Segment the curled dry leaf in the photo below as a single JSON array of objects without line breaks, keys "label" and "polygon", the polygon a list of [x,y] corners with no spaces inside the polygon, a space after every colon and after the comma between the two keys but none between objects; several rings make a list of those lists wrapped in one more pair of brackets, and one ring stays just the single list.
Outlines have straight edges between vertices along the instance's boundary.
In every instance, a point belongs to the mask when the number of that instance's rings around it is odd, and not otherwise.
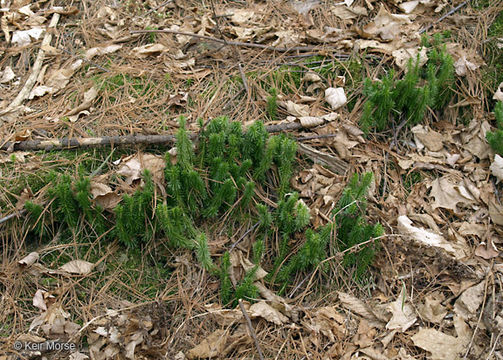
[{"label": "curled dry leaf", "polygon": [[163,53],[168,51],[167,47],[161,44],[150,44],[142,46],[133,48],[132,51],[133,55],[140,58],[144,58],[150,56],[157,56]]},{"label": "curled dry leaf", "polygon": [[307,329],[315,333],[320,333],[329,338],[332,343],[348,334],[348,330],[345,326],[346,319],[339,313],[335,307],[324,307],[317,309],[312,313],[309,312],[303,324]]},{"label": "curled dry leaf", "polygon": [[454,309],[456,313],[464,319],[469,319],[476,316],[476,312],[482,303],[485,295],[484,293],[485,287],[485,281],[483,281],[467,289],[461,294],[454,305]]},{"label": "curled dry leaf", "polygon": [[503,157],[502,157],[497,154],[496,154],[490,168],[492,175],[496,177],[497,179],[497,183],[498,183],[503,180]]},{"label": "curled dry leaf", "polygon": [[280,104],[286,108],[288,113],[296,117],[300,117],[309,116],[309,106],[307,105],[297,104],[289,100],[285,103],[284,101]]},{"label": "curled dry leaf", "polygon": [[503,226],[503,206],[500,204],[498,202],[495,198],[494,193],[489,200],[488,203],[489,214],[493,223],[499,225]]},{"label": "curled dry leaf", "polygon": [[103,55],[115,52],[123,47],[119,44],[113,44],[111,45],[99,47],[95,47],[88,49],[85,53],[85,57],[87,60],[91,60],[92,58],[96,56]]},{"label": "curled dry leaf", "polygon": [[91,186],[90,190],[91,190],[92,197],[97,204],[104,209],[113,209],[116,205],[120,203],[122,197],[116,193],[107,185],[99,182],[91,181]]},{"label": "curled dry leaf", "polygon": [[321,82],[322,80],[322,79],[316,72],[312,71],[308,71],[303,77],[304,81],[311,82]]},{"label": "curled dry leaf", "polygon": [[38,289],[35,294],[33,298],[33,305],[43,311],[47,311],[47,306],[45,300],[44,294],[48,293],[44,290]]},{"label": "curled dry leaf", "polygon": [[93,263],[82,260],[73,260],[69,262],[60,267],[60,269],[69,273],[72,274],[86,275],[86,274],[90,273],[94,265]]},{"label": "curled dry leaf", "polygon": [[10,66],[6,66],[6,68],[1,72],[0,73],[0,83],[7,83],[14,79],[15,78],[15,74]]},{"label": "curled dry leaf", "polygon": [[16,45],[17,46],[25,46],[30,44],[32,40],[38,40],[45,30],[39,27],[34,27],[34,28],[27,30],[19,30],[14,32],[12,36],[12,43]]},{"label": "curled dry leaf", "polygon": [[337,292],[339,298],[343,306],[349,310],[354,312],[359,315],[368,320],[372,326],[378,327],[382,327],[388,319],[373,311],[369,306],[359,299],[349,294],[341,292]]},{"label": "curled dry leaf", "polygon": [[492,239],[493,238],[488,238],[486,243],[485,241],[481,242],[477,247],[474,252],[475,255],[483,258],[487,260],[498,257],[500,253],[497,248]]},{"label": "curled dry leaf", "polygon": [[408,69],[408,64],[410,59],[415,62],[419,54],[419,66],[422,67],[426,63],[428,59],[427,55],[426,48],[422,47],[420,51],[418,46],[414,48],[404,48],[398,49],[393,51],[392,54],[398,67],[406,72]]},{"label": "curled dry leaf", "polygon": [[466,256],[464,251],[455,244],[452,244],[446,240],[440,235],[432,232],[423,228],[415,227],[412,225],[412,221],[405,215],[403,215],[398,217],[397,221],[398,223],[398,229],[401,234],[405,235],[414,240],[422,244],[435,247],[442,248],[457,259],[460,259]]},{"label": "curled dry leaf", "polygon": [[325,91],[325,101],[330,104],[333,110],[336,110],[346,104],[347,100],[347,98],[345,94],[344,89],[339,87],[340,88],[327,88]]},{"label": "curled dry leaf", "polygon": [[32,252],[22,259],[18,261],[18,265],[26,267],[30,266],[36,262],[39,258],[39,253],[37,252]]},{"label": "curled dry leaf", "polygon": [[437,132],[427,128],[421,125],[417,125],[411,129],[413,133],[416,140],[416,145],[421,149],[423,144],[428,150],[436,152],[442,150],[443,146],[444,136]]},{"label": "curled dry leaf", "polygon": [[493,97],[494,100],[503,101],[503,82],[499,84],[498,88],[495,93]]},{"label": "curled dry leaf", "polygon": [[289,319],[284,315],[276,309],[271,306],[266,302],[262,300],[258,302],[251,305],[248,311],[251,318],[255,318],[260,317],[264,319],[269,322],[271,322],[277,325],[281,325],[286,323]]},{"label": "curled dry leaf", "polygon": [[301,123],[304,128],[308,128],[315,127],[324,123],[324,121],[322,118],[318,117],[306,116],[304,116],[299,118],[300,123]]}]

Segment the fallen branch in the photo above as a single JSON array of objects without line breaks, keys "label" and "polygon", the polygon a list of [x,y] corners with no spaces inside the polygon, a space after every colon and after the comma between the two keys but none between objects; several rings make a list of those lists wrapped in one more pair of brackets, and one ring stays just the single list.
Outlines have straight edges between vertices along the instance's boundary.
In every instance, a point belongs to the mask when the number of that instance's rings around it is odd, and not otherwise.
[{"label": "fallen branch", "polygon": [[[9,141],[1,142],[0,150],[10,151],[21,150],[61,150],[73,148],[90,147],[125,145],[150,144],[174,144],[176,140],[175,135],[130,135],[126,136],[108,136],[92,138],[68,138],[44,140],[29,140],[17,142]],[[266,129],[270,133],[292,130],[296,130],[302,128],[301,123],[289,123],[267,126]],[[197,134],[193,133],[189,135],[192,140],[197,139]]]},{"label": "fallen branch", "polygon": [[254,43],[235,41],[229,41],[205,35],[202,35],[194,33],[185,32],[167,29],[163,29],[161,30],[133,30],[129,32],[132,34],[139,34],[162,33],[168,33],[172,34],[188,36],[192,37],[206,40],[219,43],[225,45],[237,46],[242,47],[258,48],[278,52],[289,52],[302,51],[331,50],[331,49],[335,50],[335,48],[328,47],[312,46],[299,46],[286,48],[275,47],[273,46]]}]

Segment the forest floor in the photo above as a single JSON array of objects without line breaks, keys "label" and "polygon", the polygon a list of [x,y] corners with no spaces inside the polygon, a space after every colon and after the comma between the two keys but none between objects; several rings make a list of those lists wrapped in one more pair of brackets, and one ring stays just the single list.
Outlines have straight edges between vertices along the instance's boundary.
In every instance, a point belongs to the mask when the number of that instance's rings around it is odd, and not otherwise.
[{"label": "forest floor", "polygon": [[[265,359],[503,359],[503,263],[500,249],[503,245],[503,161],[488,144],[485,135],[496,127],[494,107],[503,97],[503,1],[315,1],[233,1],[171,0],[118,1],[6,0],[1,2],[0,87],[0,247],[0,359],[187,359],[208,358]],[[369,224],[381,223],[385,234],[379,238],[380,249],[364,281],[355,281],[352,270],[344,267],[337,249],[329,249],[325,272],[318,267],[297,275],[283,292],[257,278],[258,298],[242,301],[238,307],[224,307],[219,297],[219,278],[203,268],[189,250],[163,248],[161,238],[133,249],[95,234],[87,240],[77,228],[69,238],[51,220],[48,197],[50,173],[92,176],[93,200],[109,212],[140,184],[140,171],[146,168],[162,177],[163,166],[154,165],[174,144],[169,136],[160,145],[152,142],[156,135],[175,135],[182,115],[186,118],[188,131],[197,134],[202,123],[224,115],[246,127],[259,120],[298,141],[298,154],[291,185],[310,210],[313,229],[325,224],[353,173],[373,172],[367,206]],[[420,38],[434,39],[452,56],[455,76],[448,105],[440,111],[429,109],[414,127],[400,121],[400,113],[386,130],[362,132],[365,79],[379,82],[387,74],[403,78],[409,59],[423,58]],[[207,230],[209,251],[217,264],[224,251],[236,248],[232,264],[236,278],[248,272],[256,232],[252,221],[236,222],[231,232],[227,212],[210,223],[198,224]],[[55,140],[78,137],[83,144],[106,136],[148,135],[143,142],[124,146],[63,146]],[[27,200],[43,205],[45,224],[53,236],[37,237],[24,209]],[[58,350],[27,348],[27,344],[50,344],[50,340],[66,346]],[[267,199],[268,189],[256,189],[256,196],[275,209],[278,201]],[[28,140],[39,149],[24,147]],[[300,234],[291,242],[304,242]]]}]

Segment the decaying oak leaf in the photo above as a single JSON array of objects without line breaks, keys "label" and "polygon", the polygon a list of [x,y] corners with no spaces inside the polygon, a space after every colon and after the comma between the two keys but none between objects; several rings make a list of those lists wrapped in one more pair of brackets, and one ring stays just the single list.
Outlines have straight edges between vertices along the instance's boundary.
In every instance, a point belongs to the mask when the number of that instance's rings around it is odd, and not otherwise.
[{"label": "decaying oak leaf", "polygon": [[348,334],[348,331],[345,325],[346,319],[337,311],[336,307],[329,306],[306,312],[308,314],[302,324],[309,330],[314,333],[320,333],[327,337],[331,342],[335,342],[338,339],[342,338]]},{"label": "decaying oak leaf", "polygon": [[444,318],[448,312],[445,306],[441,304],[444,299],[443,294],[439,292],[434,292],[427,295],[424,299],[424,303],[420,304],[418,308],[418,311],[422,318],[430,322],[439,324]]},{"label": "decaying oak leaf", "polygon": [[489,214],[493,223],[503,226],[503,206],[497,202],[493,194],[489,199],[488,204]]},{"label": "decaying oak leaf", "polygon": [[15,74],[10,66],[6,66],[4,70],[0,72],[0,83],[7,83],[14,79],[15,78]]},{"label": "decaying oak leaf", "polygon": [[418,125],[410,129],[414,135],[418,148],[420,149],[423,147],[420,145],[424,145],[428,150],[436,152],[442,150],[443,146],[444,136],[437,132],[427,128],[422,125]]},{"label": "decaying oak leaf", "polygon": [[200,344],[196,346],[187,352],[187,359],[199,359],[212,358],[217,356],[221,354],[225,347],[227,341],[228,335],[228,331],[218,329],[211,334],[206,338],[202,340]]},{"label": "decaying oak leaf", "polygon": [[503,101],[503,82],[499,84],[498,88],[495,93],[494,92],[493,99],[496,100]]},{"label": "decaying oak leaf", "polygon": [[438,178],[432,181],[431,186],[431,195],[436,199],[432,205],[432,208],[435,209],[439,207],[449,209],[455,212],[458,211],[456,207],[458,203],[469,204],[477,203],[477,194],[473,194],[470,186],[466,186],[461,182],[457,184],[448,176],[443,176],[445,177]]},{"label": "decaying oak leaf", "polygon": [[129,186],[136,180],[140,179],[143,171],[148,169],[154,182],[160,186],[164,184],[164,174],[165,162],[162,156],[138,153],[124,159],[116,174],[118,174],[126,177],[125,181]]},{"label": "decaying oak leaf", "polygon": [[412,58],[413,63],[415,63],[419,54],[419,60],[418,64],[420,68],[426,63],[428,59],[427,55],[426,48],[422,47],[419,51],[419,47],[414,47],[412,48],[401,48],[393,51],[392,54],[398,67],[402,70],[407,71],[409,62]]},{"label": "decaying oak leaf", "polygon": [[378,13],[372,22],[371,22],[364,27],[364,31],[368,34],[372,35],[376,37],[379,36],[383,40],[393,40],[399,37],[400,33],[405,29],[404,25],[411,24],[411,21],[409,15],[397,14],[390,14],[385,8],[382,3]]},{"label": "decaying oak leaf", "polygon": [[324,121],[322,118],[318,117],[306,116],[304,116],[299,118],[300,123],[301,123],[304,128],[308,128],[315,127],[324,123]]},{"label": "decaying oak leaf", "polygon": [[349,294],[341,292],[337,292],[339,299],[344,307],[351,311],[352,311],[366,319],[369,320],[371,325],[375,327],[381,327],[390,319],[383,316],[378,312],[374,312],[369,306],[359,299]]},{"label": "decaying oak leaf", "polygon": [[461,339],[444,333],[434,329],[426,328],[421,328],[416,334],[412,336],[412,340],[415,346],[417,346],[431,353],[431,360],[455,360],[460,358],[460,354],[465,350],[466,345]]},{"label": "decaying oak leaf", "polygon": [[119,44],[110,44],[112,45],[98,47],[94,47],[89,49],[85,52],[85,57],[87,60],[91,60],[92,58],[96,56],[103,55],[115,52],[123,47]]},{"label": "decaying oak leaf", "polygon": [[454,310],[457,315],[465,319],[475,318],[477,314],[476,313],[478,309],[481,305],[484,299],[485,281],[483,281],[471,287],[463,291],[463,292],[456,301],[454,305]]}]

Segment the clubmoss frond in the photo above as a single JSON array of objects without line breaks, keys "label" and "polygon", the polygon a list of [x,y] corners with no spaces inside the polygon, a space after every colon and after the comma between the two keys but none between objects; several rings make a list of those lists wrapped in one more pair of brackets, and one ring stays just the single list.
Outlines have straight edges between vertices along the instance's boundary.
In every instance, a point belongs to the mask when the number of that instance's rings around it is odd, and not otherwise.
[{"label": "clubmoss frond", "polygon": [[196,238],[196,254],[199,261],[203,268],[208,271],[213,271],[214,265],[210,253],[206,236],[204,233],[199,233]]}]

